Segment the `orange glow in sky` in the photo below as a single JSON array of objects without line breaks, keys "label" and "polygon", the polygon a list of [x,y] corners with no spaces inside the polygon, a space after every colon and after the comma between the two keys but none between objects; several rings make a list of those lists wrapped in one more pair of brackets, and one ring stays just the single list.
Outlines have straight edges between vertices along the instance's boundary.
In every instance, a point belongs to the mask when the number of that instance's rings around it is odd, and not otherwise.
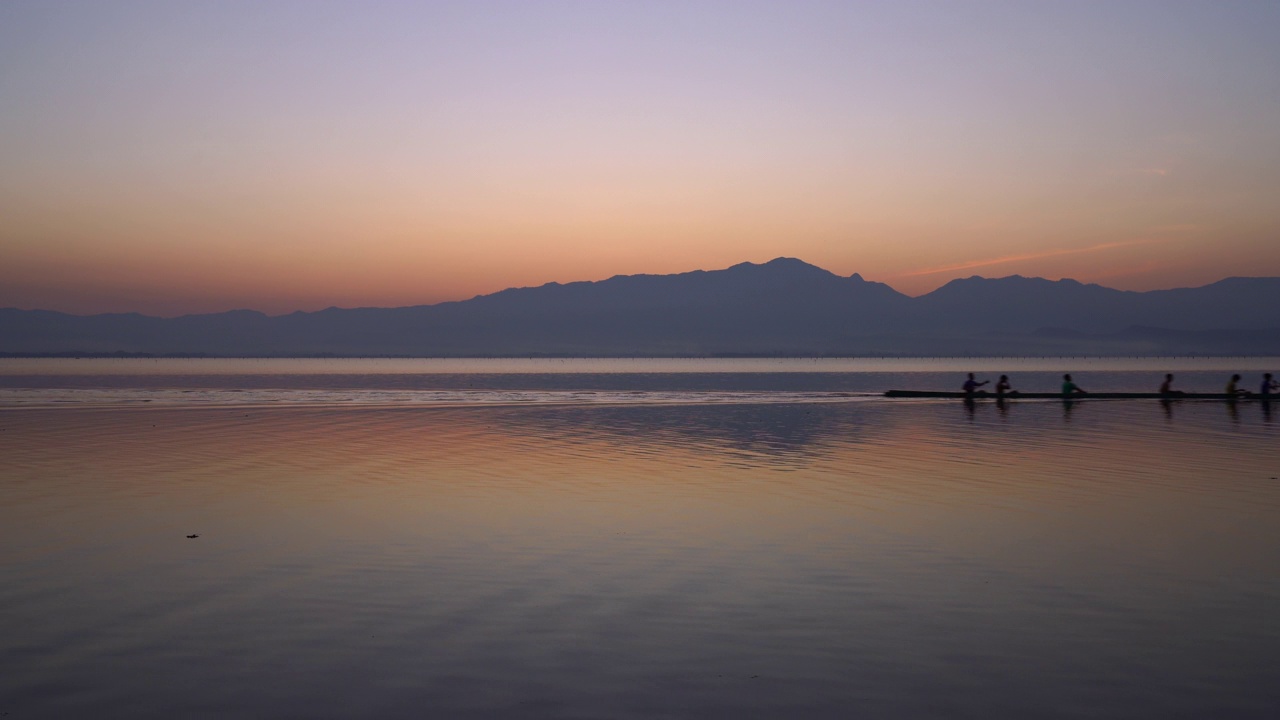
[{"label": "orange glow in sky", "polygon": [[1280,275],[1280,51],[1266,29],[1280,26],[1280,6],[1269,4],[824,3],[585,3],[267,4],[118,2],[78,4],[9,3],[0,13],[0,305],[76,312],[139,311],[162,316],[250,307],[274,314],[336,306],[397,306],[463,299],[513,286],[716,268],[788,255],[846,276],[856,272],[914,296],[968,274],[1061,277],[1137,290],[1203,284],[1233,275]]}]

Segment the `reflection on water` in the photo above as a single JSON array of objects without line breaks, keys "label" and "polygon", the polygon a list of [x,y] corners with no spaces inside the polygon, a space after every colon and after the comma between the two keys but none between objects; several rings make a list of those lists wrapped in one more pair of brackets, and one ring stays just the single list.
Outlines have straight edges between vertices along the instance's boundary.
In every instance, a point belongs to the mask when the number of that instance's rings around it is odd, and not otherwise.
[{"label": "reflection on water", "polygon": [[0,710],[18,718],[82,716],[443,717],[1068,717],[1269,716],[1280,703],[1275,675],[1280,633],[1273,616],[1280,598],[1280,438],[1262,403],[879,402],[405,407],[14,409],[0,413]]}]

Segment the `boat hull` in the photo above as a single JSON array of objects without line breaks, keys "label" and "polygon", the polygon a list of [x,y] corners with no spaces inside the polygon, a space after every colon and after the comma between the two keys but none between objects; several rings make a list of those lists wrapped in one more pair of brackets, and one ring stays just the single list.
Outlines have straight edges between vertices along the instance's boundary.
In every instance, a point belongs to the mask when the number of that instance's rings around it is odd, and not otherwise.
[{"label": "boat hull", "polygon": [[1066,396],[1061,393],[1015,393],[1007,394],[1002,397],[992,393],[980,392],[970,395],[962,392],[895,390],[885,392],[887,398],[925,398],[1019,400],[1026,399],[1090,400],[1146,399],[1167,400],[1208,400],[1223,401],[1280,399],[1255,396],[1241,396],[1222,393],[1187,393],[1177,394],[1106,392],[1089,393]]}]

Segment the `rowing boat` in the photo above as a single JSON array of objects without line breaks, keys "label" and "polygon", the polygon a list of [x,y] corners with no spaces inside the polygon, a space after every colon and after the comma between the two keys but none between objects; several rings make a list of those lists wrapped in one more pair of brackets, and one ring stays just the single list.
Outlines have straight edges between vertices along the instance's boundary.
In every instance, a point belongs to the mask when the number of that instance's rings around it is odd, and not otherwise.
[{"label": "rowing boat", "polygon": [[[1225,401],[1259,399],[1269,400],[1274,398],[1268,397],[1230,395],[1223,393],[1181,393],[1175,394],[1116,392],[1093,392],[1066,396],[1061,393],[1043,393],[1027,392],[1009,393],[1001,397],[993,393],[978,392],[971,395],[964,392],[895,390],[890,390],[885,393],[886,398],[939,398],[962,399],[1006,399],[1010,400],[1031,399],[1086,400],[1144,399],[1171,400],[1210,400]],[[1273,399],[1280,400],[1280,396]]]}]

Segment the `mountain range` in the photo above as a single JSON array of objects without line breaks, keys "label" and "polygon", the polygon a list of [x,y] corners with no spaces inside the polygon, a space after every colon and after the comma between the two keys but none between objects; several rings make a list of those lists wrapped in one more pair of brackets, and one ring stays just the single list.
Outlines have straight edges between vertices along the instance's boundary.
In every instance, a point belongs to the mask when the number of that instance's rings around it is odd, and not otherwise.
[{"label": "mountain range", "polygon": [[855,274],[846,278],[793,258],[780,258],[763,264],[743,263],[722,270],[663,275],[618,276],[605,280],[509,289],[463,301],[399,308],[337,308],[272,316],[251,310],[162,318],[131,313],[79,316],[43,310],[0,309],[0,355],[385,356],[438,357],[525,356],[993,356],[1058,355],[1280,355],[1280,278],[1230,278],[1202,287],[1141,292],[1123,291],[1075,281],[1020,277],[957,279],[924,296],[911,297]]}]

